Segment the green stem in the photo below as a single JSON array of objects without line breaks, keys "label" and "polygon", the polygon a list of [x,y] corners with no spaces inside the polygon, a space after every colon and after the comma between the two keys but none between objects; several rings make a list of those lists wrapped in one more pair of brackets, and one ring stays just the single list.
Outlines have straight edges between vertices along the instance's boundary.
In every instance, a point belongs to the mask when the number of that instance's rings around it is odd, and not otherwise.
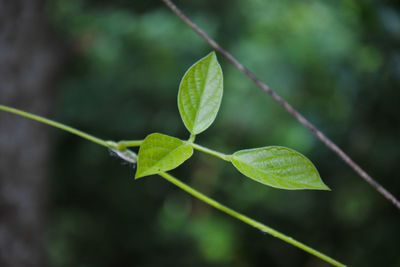
[{"label": "green stem", "polygon": [[[195,143],[193,143],[194,139],[194,135],[191,135],[190,139],[187,141],[193,148],[198,150],[212,155],[222,159],[229,162],[232,160],[230,160],[231,156],[230,155],[224,154],[214,150],[202,146]],[[123,150],[129,147],[133,147],[140,146],[143,142],[143,140],[126,140],[122,141],[118,141],[116,145],[118,150]]]},{"label": "green stem", "polygon": [[127,141],[121,141],[117,142],[117,149],[119,150],[123,150],[129,147],[135,147],[140,146],[143,142],[143,140],[129,140]]},{"label": "green stem", "polygon": [[171,175],[167,173],[160,173],[159,175],[166,179],[168,181],[195,197],[202,201],[227,214],[245,223],[258,229],[301,249],[331,264],[335,266],[345,266],[345,265],[318,251],[304,244],[269,227],[259,222],[244,215],[233,210],[210,198],[186,184],[177,179]]},{"label": "green stem", "polygon": [[226,161],[230,162],[231,160],[231,156],[226,154],[221,153],[217,151],[210,149],[194,143],[191,143],[191,144],[193,148],[203,152],[220,158]]},{"label": "green stem", "polygon": [[[245,223],[295,246],[335,266],[345,266],[345,265],[333,259],[326,255],[315,250],[310,247],[267,226],[248,217],[229,208],[210,198],[189,186],[167,173],[160,173],[159,175],[165,179],[198,199],[231,216],[240,220]],[[122,152],[128,147],[133,146],[140,146],[143,140],[127,141],[123,141],[116,143],[112,141],[105,141],[76,129],[54,121],[26,112],[13,108],[2,105],[0,105],[0,110],[12,113],[18,115],[46,124],[71,133],[105,147],[115,149]],[[206,153],[222,158],[223,160],[230,161],[230,156],[201,146],[196,144],[192,143],[193,148],[197,149]],[[129,153],[125,153],[122,158],[129,161],[129,159],[125,159],[125,157],[131,158],[132,162],[136,162],[138,156],[130,150]]]},{"label": "green stem", "polygon": [[0,105],[0,110],[1,110],[18,115],[37,121],[54,127],[63,130],[81,137],[88,140],[105,147],[110,148],[115,148],[113,142],[108,141],[108,142],[88,134],[74,128],[65,125],[61,123],[56,122],[52,120],[47,119],[43,117],[36,115],[20,110],[10,107],[2,105]]},{"label": "green stem", "polygon": [[188,140],[189,143],[193,143],[195,140],[196,135],[192,134],[190,134],[190,136]]}]

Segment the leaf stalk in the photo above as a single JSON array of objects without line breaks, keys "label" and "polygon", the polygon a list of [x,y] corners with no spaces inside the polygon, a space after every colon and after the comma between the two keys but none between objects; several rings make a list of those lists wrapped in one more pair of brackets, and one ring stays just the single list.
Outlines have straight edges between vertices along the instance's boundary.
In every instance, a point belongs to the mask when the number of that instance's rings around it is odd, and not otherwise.
[{"label": "leaf stalk", "polygon": [[208,154],[215,156],[224,160],[225,161],[231,162],[231,155],[229,155],[213,150],[206,147],[204,147],[195,143],[193,143],[191,144],[193,148]]}]

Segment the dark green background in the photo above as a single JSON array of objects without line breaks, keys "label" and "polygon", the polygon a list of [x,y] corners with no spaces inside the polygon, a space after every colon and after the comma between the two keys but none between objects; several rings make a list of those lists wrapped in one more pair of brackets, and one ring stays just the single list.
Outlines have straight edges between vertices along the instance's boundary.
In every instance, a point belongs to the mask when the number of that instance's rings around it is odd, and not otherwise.
[{"label": "dark green background", "polygon": [[[400,152],[399,148],[400,124],[398,108],[400,101],[400,14],[396,1],[351,0],[331,1],[325,0],[209,1],[177,1],[178,5],[203,29],[342,147],[373,176],[396,196],[400,197]],[[52,266],[328,266],[324,262],[292,246],[252,228],[194,199],[156,175],[134,181],[134,169],[101,147],[66,133],[54,131],[54,165],[51,178],[51,194],[47,244]],[[241,149],[271,145],[280,145],[295,148],[313,161],[331,192],[309,191],[286,191],[267,187],[246,178],[225,162],[199,152],[172,173],[202,192],[351,266],[400,266],[400,213],[276,103],[218,54],[224,73],[224,98],[217,118],[211,127],[197,137],[197,143],[228,153]],[[179,117],[176,101],[179,82],[188,67],[211,50],[210,46],[159,1],[53,0],[47,2],[47,13],[53,28],[69,49],[69,59],[57,88],[56,119],[105,139],[142,139],[149,133],[158,132],[186,139],[189,135]]]}]

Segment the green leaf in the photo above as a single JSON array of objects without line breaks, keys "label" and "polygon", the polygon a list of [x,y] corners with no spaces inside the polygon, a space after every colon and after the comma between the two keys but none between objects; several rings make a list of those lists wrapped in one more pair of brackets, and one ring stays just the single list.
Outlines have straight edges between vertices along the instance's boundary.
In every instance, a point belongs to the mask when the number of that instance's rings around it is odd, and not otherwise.
[{"label": "green leaf", "polygon": [[220,106],[223,93],[223,79],[222,70],[217,60],[215,53],[213,51],[205,57],[201,59],[189,68],[185,74],[180,84],[178,96],[178,106],[181,117],[186,127],[191,134],[195,135],[201,133],[209,127],[215,119]]},{"label": "green leaf", "polygon": [[138,178],[167,171],[175,168],[193,155],[193,149],[191,145],[177,138],[158,133],[153,133],[146,137],[140,147],[138,155],[138,159],[137,170],[135,178]]},{"label": "green leaf", "polygon": [[302,189],[330,190],[322,181],[314,165],[303,155],[291,149],[277,146],[268,146],[270,147],[265,147],[238,151],[233,154],[231,160],[233,164],[240,172],[246,176],[266,185],[278,188],[291,190]]}]

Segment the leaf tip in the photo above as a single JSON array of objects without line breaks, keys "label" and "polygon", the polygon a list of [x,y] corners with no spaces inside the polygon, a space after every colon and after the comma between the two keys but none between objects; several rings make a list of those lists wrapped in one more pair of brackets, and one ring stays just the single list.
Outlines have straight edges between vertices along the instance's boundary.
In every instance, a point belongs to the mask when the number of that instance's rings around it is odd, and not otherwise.
[{"label": "leaf tip", "polygon": [[136,180],[143,177],[144,175],[141,173],[136,172],[134,179]]},{"label": "leaf tip", "polygon": [[326,185],[327,184],[322,183],[321,190],[328,191],[332,191],[332,189]]},{"label": "leaf tip", "polygon": [[210,57],[212,61],[213,61],[217,62],[218,66],[219,64],[216,52],[214,50],[210,52],[206,57]]}]

